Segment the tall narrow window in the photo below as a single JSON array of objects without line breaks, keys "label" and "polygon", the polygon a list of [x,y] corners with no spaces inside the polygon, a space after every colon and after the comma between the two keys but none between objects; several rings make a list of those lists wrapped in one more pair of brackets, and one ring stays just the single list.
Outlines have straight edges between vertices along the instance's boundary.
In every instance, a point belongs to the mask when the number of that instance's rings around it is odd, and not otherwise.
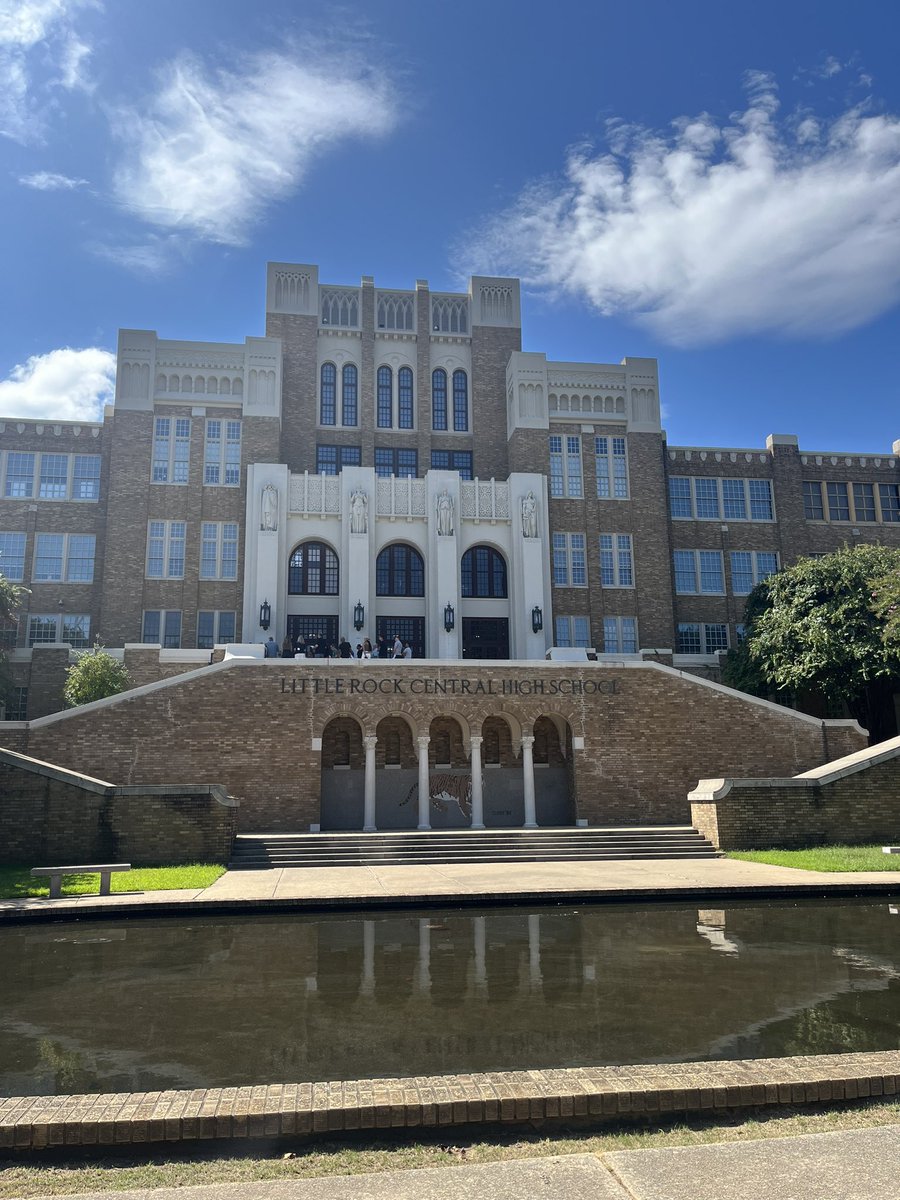
[{"label": "tall narrow window", "polygon": [[583,489],[581,454],[581,440],[579,436],[550,435],[549,440],[550,462],[550,493],[552,497],[560,497],[583,498]]},{"label": "tall narrow window", "polygon": [[342,371],[342,425],[347,426],[356,426],[358,422],[358,374],[357,367],[353,364],[346,364]]},{"label": "tall narrow window", "polygon": [[392,428],[392,372],[389,366],[380,366],[377,373],[377,425],[381,428]]},{"label": "tall narrow window", "polygon": [[11,498],[29,498],[33,495],[34,477],[34,453],[10,452],[7,455],[7,463],[5,487],[5,496]]},{"label": "tall narrow window", "polygon": [[0,532],[0,571],[10,582],[22,582],[24,575],[26,536],[25,532]]},{"label": "tall narrow window", "polygon": [[398,426],[402,429],[412,429],[414,425],[414,406],[413,373],[410,367],[401,367],[398,373]]},{"label": "tall narrow window", "polygon": [[629,495],[626,441],[624,437],[603,437],[595,437],[596,475],[597,497],[604,498],[627,499]]},{"label": "tall narrow window", "polygon": [[441,367],[432,372],[432,425],[434,430],[447,430],[447,373]]},{"label": "tall narrow window", "polygon": [[468,404],[468,384],[466,372],[462,370],[456,370],[453,374],[453,401],[454,431],[467,431],[469,427]]},{"label": "tall narrow window", "polygon": [[68,455],[62,454],[42,454],[41,459],[39,491],[39,497],[46,499],[65,499],[67,494],[68,464]]},{"label": "tall narrow window", "polygon": [[73,500],[97,500],[99,496],[100,470],[100,455],[75,455],[72,496]]},{"label": "tall narrow window", "polygon": [[322,365],[320,373],[320,425],[336,425],[336,368],[333,363],[327,362]]}]

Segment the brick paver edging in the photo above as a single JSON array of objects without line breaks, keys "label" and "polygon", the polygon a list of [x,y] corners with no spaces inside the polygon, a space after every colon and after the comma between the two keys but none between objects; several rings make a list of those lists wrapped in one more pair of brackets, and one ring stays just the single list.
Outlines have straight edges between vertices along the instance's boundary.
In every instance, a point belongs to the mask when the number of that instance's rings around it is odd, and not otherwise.
[{"label": "brick paver edging", "polygon": [[410,1128],[567,1118],[611,1119],[621,1116],[658,1116],[788,1104],[821,1103],[897,1094],[900,1087],[900,1050],[882,1053],[809,1056],[780,1059],[567,1069],[139,1093],[18,1097],[0,1100],[0,1149],[34,1149],[64,1145],[97,1145],[310,1134],[392,1128]]}]

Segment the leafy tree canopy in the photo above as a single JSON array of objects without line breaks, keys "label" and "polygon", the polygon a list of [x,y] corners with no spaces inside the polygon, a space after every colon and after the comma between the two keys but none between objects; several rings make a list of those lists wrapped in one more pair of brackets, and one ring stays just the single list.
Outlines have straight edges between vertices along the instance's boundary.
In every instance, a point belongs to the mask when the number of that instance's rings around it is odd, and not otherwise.
[{"label": "leafy tree canopy", "polygon": [[122,664],[100,645],[95,645],[92,649],[78,653],[74,664],[68,668],[64,694],[67,705],[73,707],[115,695],[128,688],[131,682],[129,675]]},{"label": "leafy tree canopy", "polygon": [[845,549],[816,560],[805,558],[792,567],[769,577],[756,589],[748,616],[747,649],[750,661],[757,666],[763,678],[775,689],[791,691],[806,689],[821,691],[827,698],[844,700],[855,717],[868,728],[872,742],[894,734],[893,691],[900,681],[900,638],[890,635],[890,622],[879,608],[888,608],[888,590],[900,586],[900,550],[867,545]]},{"label": "leafy tree canopy", "polygon": [[12,583],[0,573],[0,623],[12,622],[26,593],[24,589]]}]

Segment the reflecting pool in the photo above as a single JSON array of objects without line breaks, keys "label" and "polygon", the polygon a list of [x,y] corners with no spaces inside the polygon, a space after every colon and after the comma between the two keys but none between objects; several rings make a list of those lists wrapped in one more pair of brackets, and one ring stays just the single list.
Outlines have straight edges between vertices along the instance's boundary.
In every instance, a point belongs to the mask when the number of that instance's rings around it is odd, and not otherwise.
[{"label": "reflecting pool", "polygon": [[188,918],[16,926],[0,929],[0,1090],[3,1094],[149,1090],[368,1077],[900,1049],[900,915],[896,901],[735,904],[715,909],[680,906],[438,910],[363,914]]}]

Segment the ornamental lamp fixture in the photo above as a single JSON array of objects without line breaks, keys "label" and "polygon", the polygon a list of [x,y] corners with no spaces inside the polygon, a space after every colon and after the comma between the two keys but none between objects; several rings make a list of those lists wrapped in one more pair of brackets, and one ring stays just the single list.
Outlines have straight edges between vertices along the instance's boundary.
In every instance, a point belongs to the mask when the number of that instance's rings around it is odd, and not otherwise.
[{"label": "ornamental lamp fixture", "polygon": [[445,607],[444,612],[444,627],[446,632],[451,632],[455,626],[455,613],[452,604],[448,603]]},{"label": "ornamental lamp fixture", "polygon": [[265,599],[260,607],[259,616],[259,623],[261,628],[265,631],[269,629],[271,618],[271,608],[268,601]]},{"label": "ornamental lamp fixture", "polygon": [[358,601],[354,609],[353,619],[354,627],[357,632],[361,631],[365,622],[365,610],[360,600]]},{"label": "ornamental lamp fixture", "polygon": [[532,610],[532,629],[535,634],[539,633],[543,627],[543,615],[541,607],[536,605]]}]

